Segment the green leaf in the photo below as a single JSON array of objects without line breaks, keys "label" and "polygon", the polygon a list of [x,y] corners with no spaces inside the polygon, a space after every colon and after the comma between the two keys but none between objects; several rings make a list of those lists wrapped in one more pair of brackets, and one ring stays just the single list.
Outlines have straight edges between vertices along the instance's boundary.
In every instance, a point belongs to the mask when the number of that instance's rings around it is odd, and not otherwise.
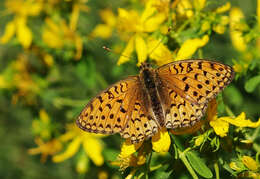
[{"label": "green leaf", "polygon": [[102,152],[104,153],[103,154],[106,160],[109,161],[115,161],[117,157],[117,156],[119,153],[119,151],[112,149],[108,148]]},{"label": "green leaf", "polygon": [[259,83],[260,85],[260,75],[253,77],[246,82],[245,86],[245,90],[250,93],[253,92],[258,85]]},{"label": "green leaf", "polygon": [[205,178],[212,178],[213,176],[212,172],[211,171],[207,166],[202,159],[197,156],[195,152],[190,151],[186,153],[186,155],[191,165],[196,172],[201,176]]}]

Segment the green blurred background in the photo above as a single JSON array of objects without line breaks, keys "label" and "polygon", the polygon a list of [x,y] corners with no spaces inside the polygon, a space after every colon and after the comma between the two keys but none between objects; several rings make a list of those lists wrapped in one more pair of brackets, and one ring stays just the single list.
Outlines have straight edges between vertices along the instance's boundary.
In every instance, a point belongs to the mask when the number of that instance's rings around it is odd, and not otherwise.
[{"label": "green blurred background", "polygon": [[[77,156],[60,163],[53,163],[50,155],[45,162],[40,162],[41,155],[30,155],[27,150],[37,147],[34,140],[40,136],[44,142],[59,137],[66,132],[66,124],[73,123],[79,113],[87,102],[101,90],[118,80],[138,73],[136,56],[134,54],[129,62],[119,66],[116,65],[119,55],[105,51],[101,46],[105,45],[119,53],[123,50],[125,43],[119,38],[116,27],[112,27],[112,35],[105,39],[91,35],[95,25],[105,23],[100,16],[101,9],[110,9],[116,17],[118,7],[129,9],[142,10],[145,1],[130,0],[114,1],[91,0],[87,1],[81,0],[51,0],[33,1],[25,0],[13,1],[7,4],[7,0],[0,0],[0,37],[4,34],[7,24],[19,16],[26,16],[26,25],[34,36],[28,47],[15,34],[8,42],[0,44],[0,146],[0,178],[98,178],[107,176],[101,171],[106,171],[110,177],[121,178],[121,173],[109,164],[108,159],[115,159],[120,150],[121,142],[119,135],[112,136],[104,138],[105,147],[103,151],[105,163],[102,167],[98,167],[88,160],[88,174],[80,174],[74,169],[77,162]],[[210,41],[203,49],[203,58],[214,59],[232,65],[236,63],[249,65],[239,73],[234,81],[224,92],[224,100],[236,116],[245,110],[247,117],[254,121],[260,117],[260,104],[259,71],[260,47],[256,48],[248,41],[248,52],[237,51],[231,44],[229,32],[227,29],[224,34],[210,33]],[[44,41],[43,35],[47,23],[46,18],[52,19],[59,29],[63,27],[61,20],[69,27],[71,15],[75,10],[76,3],[80,9],[76,29],[70,29],[66,36],[56,34],[63,42],[62,46],[54,47]],[[232,0],[230,5],[241,8],[245,16],[244,20],[248,27],[243,34],[247,35],[254,32],[250,31],[255,24],[256,14],[256,0],[249,1],[241,0]],[[19,12],[31,6],[24,6],[24,2],[41,3],[42,9],[37,12]],[[40,112],[44,110],[50,120],[46,123],[41,119]],[[210,2],[208,8],[216,6],[227,1]],[[171,51],[176,47],[175,43],[168,42]],[[77,47],[78,39],[81,39],[81,47]],[[16,30],[22,27],[16,21]],[[80,58],[75,56],[79,50],[81,54]],[[247,61],[247,56],[251,55],[251,62]],[[197,52],[192,58],[200,56]],[[220,114],[224,113],[224,109],[220,109]],[[50,42],[58,40],[49,38]],[[254,38],[259,37],[258,33]],[[26,29],[22,33],[27,33]]]}]

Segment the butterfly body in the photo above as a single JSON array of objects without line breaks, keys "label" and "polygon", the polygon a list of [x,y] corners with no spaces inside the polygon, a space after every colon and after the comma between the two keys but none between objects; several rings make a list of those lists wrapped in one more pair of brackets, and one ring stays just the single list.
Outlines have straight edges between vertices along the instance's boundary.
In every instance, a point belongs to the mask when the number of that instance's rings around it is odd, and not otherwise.
[{"label": "butterfly body", "polygon": [[115,83],[99,94],[89,102],[78,117],[77,124],[80,128],[88,132],[100,133],[107,134],[120,133],[123,138],[130,138],[132,143],[136,143],[149,138],[159,131],[159,129],[164,127],[178,132],[184,130],[191,128],[197,125],[201,122],[201,118],[204,114],[209,101],[213,98],[226,86],[232,81],[234,74],[232,67],[216,62],[201,59],[197,60],[186,60],[174,62],[154,69],[147,63],[142,64],[139,75],[135,76],[131,76],[124,80]]}]

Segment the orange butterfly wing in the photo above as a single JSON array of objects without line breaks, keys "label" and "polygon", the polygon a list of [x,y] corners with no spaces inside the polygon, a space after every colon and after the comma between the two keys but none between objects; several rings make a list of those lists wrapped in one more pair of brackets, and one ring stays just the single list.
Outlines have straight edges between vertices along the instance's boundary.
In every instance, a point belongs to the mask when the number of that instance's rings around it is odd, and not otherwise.
[{"label": "orange butterfly wing", "polygon": [[88,132],[100,133],[105,134],[109,134],[121,132],[125,127],[131,113],[132,104],[134,103],[135,99],[134,94],[138,87],[138,76],[133,76],[121,81],[120,81],[113,85],[108,88],[99,94],[88,103],[80,114],[76,122],[78,127]]},{"label": "orange butterfly wing", "polygon": [[190,127],[197,123],[203,115],[207,107],[208,101],[215,97],[223,88],[231,82],[234,76],[234,72],[232,67],[216,62],[204,60],[187,60],[183,61],[179,61],[168,64],[158,68],[157,72],[162,82],[163,89],[159,91],[165,96],[169,97],[166,103],[166,118],[165,124],[167,128],[173,128],[171,129],[179,128]]},{"label": "orange butterfly wing", "polygon": [[155,120],[150,114],[149,107],[147,107],[144,103],[145,100],[147,100],[141,90],[141,85],[136,91],[135,97],[136,95],[136,97],[135,101],[129,121],[126,126],[125,130],[120,135],[124,138],[130,138],[132,143],[137,143],[149,138],[155,134],[158,130],[158,125]]}]

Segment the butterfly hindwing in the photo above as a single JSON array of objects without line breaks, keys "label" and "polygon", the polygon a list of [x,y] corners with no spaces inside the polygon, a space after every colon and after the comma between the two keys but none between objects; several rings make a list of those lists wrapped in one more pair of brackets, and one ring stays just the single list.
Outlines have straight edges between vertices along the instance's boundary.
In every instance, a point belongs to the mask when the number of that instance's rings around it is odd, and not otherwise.
[{"label": "butterfly hindwing", "polygon": [[146,110],[146,105],[144,104],[144,100],[145,98],[142,93],[141,88],[138,88],[135,94],[136,98],[132,108],[129,120],[125,128],[123,132],[122,130],[121,136],[124,138],[130,138],[132,143],[137,143],[149,138],[155,134],[158,130],[158,126],[154,119],[147,109]]}]

